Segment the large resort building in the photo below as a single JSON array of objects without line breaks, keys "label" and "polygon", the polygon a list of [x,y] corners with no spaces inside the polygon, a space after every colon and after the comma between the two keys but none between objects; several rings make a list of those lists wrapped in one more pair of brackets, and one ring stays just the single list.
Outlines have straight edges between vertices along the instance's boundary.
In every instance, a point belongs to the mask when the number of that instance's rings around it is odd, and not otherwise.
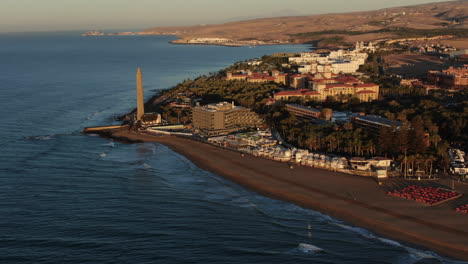
[{"label": "large resort building", "polygon": [[226,102],[222,102],[215,104],[211,104],[204,106],[197,106],[193,108],[192,116],[194,129],[206,136],[210,136],[225,135],[240,130],[253,127],[258,127],[263,125],[263,120],[254,112],[247,108],[239,106]]},{"label": "large resort building", "polygon": [[331,72],[335,74],[346,73],[353,73],[357,71],[361,65],[363,65],[368,56],[367,51],[373,52],[376,48],[370,42],[368,46],[366,46],[361,42],[357,42],[354,50],[339,50],[326,53],[304,52],[297,57],[290,57],[288,62],[300,65],[299,71],[302,73],[311,73],[320,72],[322,67],[325,65],[329,66]]},{"label": "large resort building", "polygon": [[458,68],[450,67],[449,69],[440,71],[429,71],[427,78],[427,83],[431,85],[435,85],[437,87],[446,89],[461,90],[468,89],[468,64],[466,64],[462,67]]},{"label": "large resort building", "polygon": [[233,74],[232,72],[227,72],[226,76],[226,80],[240,80],[255,83],[274,82],[286,85],[288,84],[288,74],[282,73],[279,72],[274,70],[271,74],[267,73],[261,73],[249,71],[246,73]]},{"label": "large resort building", "polygon": [[289,57],[290,63],[300,64],[299,73],[281,73],[277,70],[271,71],[271,74],[267,72],[254,72],[250,71],[238,73],[227,72],[225,79],[233,81],[243,81],[259,83],[268,82],[274,82],[290,88],[274,94],[274,100],[287,100],[300,98],[304,100],[324,101],[330,98],[341,101],[347,101],[354,97],[364,102],[376,100],[379,98],[379,85],[372,83],[365,83],[352,76],[339,74],[343,72],[349,73],[356,72],[359,66],[364,64],[368,54],[360,51],[370,49],[375,49],[372,45],[366,46],[362,43],[356,43],[356,50],[348,51],[340,50],[331,52],[326,55],[318,53],[301,53],[299,57]]},{"label": "large resort building", "polygon": [[307,118],[311,118],[318,119],[322,117],[323,116],[322,112],[318,109],[304,106],[296,104],[286,104],[286,108],[292,115]]},{"label": "large resort building", "polygon": [[402,122],[397,120],[393,120],[386,118],[374,115],[356,115],[351,118],[352,124],[357,128],[361,128],[371,133],[376,135],[380,134],[382,128],[386,128],[398,130],[403,126]]},{"label": "large resort building", "polygon": [[306,76],[309,89],[300,89],[276,92],[273,97],[277,100],[288,100],[296,98],[300,98],[305,100],[324,101],[330,98],[341,101],[348,100],[353,97],[357,98],[361,101],[366,102],[377,100],[379,96],[379,85],[372,83],[363,83],[353,77],[347,76],[340,76],[335,78],[315,79],[314,77]]},{"label": "large resort building", "polygon": [[299,71],[301,73],[290,76],[290,86],[298,90],[280,91],[274,95],[275,99],[286,100],[296,97],[308,100],[323,101],[332,98],[342,101],[355,97],[361,101],[367,102],[378,99],[379,95],[379,85],[372,83],[364,83],[351,76],[341,75],[343,73],[353,73],[357,71],[360,65],[363,65],[368,55],[364,51],[375,51],[375,47],[371,43],[367,46],[358,42],[354,50],[348,51],[343,50],[333,51],[327,54],[314,53],[308,52],[300,54],[300,57],[290,57],[289,61],[300,66]]},{"label": "large resort building", "polygon": [[372,83],[364,83],[352,76],[333,74],[329,66],[325,65],[320,68],[320,72],[296,74],[279,73],[279,71],[272,71],[271,75],[267,73],[255,73],[249,72],[245,74],[234,74],[230,72],[227,73],[226,80],[234,80],[260,83],[261,82],[274,82],[289,86],[295,90],[282,90],[274,95],[274,100],[288,100],[297,97],[308,100],[323,101],[331,97],[337,100],[347,100],[354,96],[361,101],[367,102],[378,99],[379,95],[379,85]]}]

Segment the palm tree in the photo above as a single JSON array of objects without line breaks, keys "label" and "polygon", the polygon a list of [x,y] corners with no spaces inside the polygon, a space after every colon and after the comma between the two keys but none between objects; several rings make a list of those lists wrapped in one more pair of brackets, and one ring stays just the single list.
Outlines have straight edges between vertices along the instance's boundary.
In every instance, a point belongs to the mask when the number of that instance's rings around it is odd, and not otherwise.
[{"label": "palm tree", "polygon": [[427,165],[428,162],[429,164],[429,169],[427,169],[427,167],[426,168],[426,172],[428,171],[429,173],[428,172],[428,177],[431,178],[432,174],[433,167],[433,163],[436,159],[436,157],[432,155],[428,155],[425,160],[425,165]]}]

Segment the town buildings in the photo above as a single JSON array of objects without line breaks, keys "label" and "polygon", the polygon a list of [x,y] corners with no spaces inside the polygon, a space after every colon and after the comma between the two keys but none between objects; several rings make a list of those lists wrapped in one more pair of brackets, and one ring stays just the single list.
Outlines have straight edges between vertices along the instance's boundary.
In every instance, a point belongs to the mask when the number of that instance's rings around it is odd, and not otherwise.
[{"label": "town buildings", "polygon": [[239,106],[235,106],[234,103],[222,102],[215,104],[211,104],[203,106],[194,106],[192,113],[193,127],[201,134],[207,136],[225,135],[235,131],[251,127],[258,127],[263,125],[263,120],[254,112],[247,108]]},{"label": "town buildings", "polygon": [[300,105],[296,104],[286,104],[286,108],[292,115],[301,117],[318,119],[322,117],[323,115],[320,109],[313,108]]},{"label": "town buildings", "polygon": [[142,116],[141,120],[143,127],[147,127],[161,125],[163,122],[161,114],[157,113],[146,113]]},{"label": "town buildings", "polygon": [[393,120],[379,116],[373,115],[356,115],[352,117],[351,116],[351,121],[354,127],[359,128],[361,128],[367,131],[372,134],[376,135],[380,133],[382,128],[391,128],[398,129],[403,125],[401,121]]},{"label": "town buildings", "polygon": [[451,58],[455,58],[459,57],[466,56],[468,55],[468,49],[460,49],[462,50],[454,51],[450,52],[450,56]]},{"label": "town buildings", "polygon": [[274,100],[288,100],[294,97],[298,97],[307,100],[323,101],[332,98],[342,101],[348,100],[354,97],[364,102],[368,102],[379,98],[379,86],[372,83],[364,83],[351,76],[342,75],[342,73],[353,73],[357,71],[360,65],[363,65],[368,56],[364,51],[375,51],[375,48],[371,43],[367,46],[361,42],[357,42],[355,50],[339,50],[326,53],[317,53],[307,52],[301,53],[299,57],[288,57],[289,63],[299,65],[298,72],[289,74],[280,72],[275,70],[270,73],[266,72],[256,72],[248,71],[240,73],[227,72],[225,80],[235,80],[259,83],[270,82],[278,83],[296,89],[295,91],[287,90],[279,92],[274,95]]},{"label": "town buildings", "polygon": [[369,42],[368,45],[365,45],[365,43],[361,41],[362,42],[356,42],[355,46],[355,50],[358,52],[363,52],[361,51],[370,52],[374,52],[379,48],[376,46],[374,46],[372,42]]},{"label": "town buildings", "polygon": [[[301,78],[305,78],[304,82],[308,84],[309,89],[302,89],[285,91],[281,91],[274,94],[274,98],[277,100],[289,100],[295,97],[304,99],[305,100],[324,101],[329,98],[333,98],[340,101],[347,100],[354,97],[361,101],[366,102],[377,100],[379,96],[379,85],[372,83],[363,83],[355,78],[350,76],[338,76],[334,78],[321,78],[317,79],[306,75]],[[297,86],[303,88],[305,85]]]},{"label": "town buildings", "polygon": [[322,68],[329,67],[330,71],[335,74],[346,73],[353,73],[357,71],[361,65],[364,65],[368,55],[365,51],[375,51],[375,47],[371,43],[367,46],[358,42],[354,50],[339,50],[326,53],[302,52],[299,57],[290,57],[289,62],[299,65],[299,71],[302,73],[306,73],[327,72]]},{"label": "town buildings", "polygon": [[296,104],[286,104],[286,110],[288,110],[290,114],[299,117],[307,119],[316,124],[323,125],[334,123],[344,124],[350,121],[350,117],[356,115],[350,112],[343,112],[335,111],[329,108],[323,108],[319,109]]},{"label": "town buildings", "polygon": [[347,100],[354,97],[364,102],[368,102],[379,98],[379,85],[372,83],[364,83],[352,76],[332,74],[330,65],[321,65],[320,71],[311,73],[293,74],[280,73],[279,71],[272,71],[271,75],[267,73],[256,73],[250,72],[238,74],[234,74],[230,72],[227,73],[226,80],[236,80],[260,83],[267,82],[274,82],[289,86],[297,90],[287,90],[278,92],[274,96],[274,100],[288,100],[294,97],[298,97],[308,100],[323,101],[331,97],[337,100]]},{"label": "town buildings", "polygon": [[468,172],[468,167],[465,158],[465,153],[459,149],[456,149],[452,148],[448,150],[448,156],[451,162],[450,163],[450,172],[453,174],[465,177]]},{"label": "town buildings", "polygon": [[440,88],[457,90],[461,90],[468,89],[468,64],[466,64],[462,67],[458,68],[451,67],[448,69],[440,71],[428,71],[427,82],[430,85],[434,85]]},{"label": "town buildings", "polygon": [[243,73],[233,74],[232,72],[228,72],[227,71],[225,80],[238,80],[250,82],[255,83],[274,82],[279,83],[284,85],[288,85],[288,74],[284,73],[280,73],[279,71],[272,71],[271,75],[268,73],[259,73],[257,72],[255,73],[251,71],[247,71],[247,73]]}]

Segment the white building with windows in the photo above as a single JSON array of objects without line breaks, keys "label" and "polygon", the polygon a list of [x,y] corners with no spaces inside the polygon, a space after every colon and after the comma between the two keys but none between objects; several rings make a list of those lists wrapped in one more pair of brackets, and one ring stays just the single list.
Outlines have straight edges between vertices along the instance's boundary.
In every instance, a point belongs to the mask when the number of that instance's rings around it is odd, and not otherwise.
[{"label": "white building with windows", "polygon": [[299,65],[299,73],[309,73],[322,72],[321,68],[325,65],[331,65],[331,72],[336,74],[343,73],[353,73],[357,71],[361,65],[364,65],[369,54],[360,51],[374,51],[375,47],[371,43],[366,47],[362,42],[358,42],[354,50],[342,50],[333,51],[328,54],[323,54],[308,52],[301,53],[299,57],[290,57],[288,62]]}]

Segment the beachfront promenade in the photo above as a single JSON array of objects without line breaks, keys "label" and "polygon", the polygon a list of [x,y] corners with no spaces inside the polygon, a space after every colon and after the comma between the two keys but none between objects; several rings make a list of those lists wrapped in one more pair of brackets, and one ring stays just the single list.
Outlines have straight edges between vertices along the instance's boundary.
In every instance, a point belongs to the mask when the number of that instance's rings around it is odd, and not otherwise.
[{"label": "beachfront promenade", "polygon": [[307,208],[313,209],[350,222],[358,226],[363,227],[393,239],[409,241],[453,258],[468,260],[468,228],[466,215],[457,212],[447,204],[431,207],[420,203],[386,195],[385,191],[372,178],[360,177],[329,171],[300,166],[292,169],[287,164],[248,155],[244,155],[190,139],[168,136],[153,136],[129,131],[125,129],[110,130],[110,137],[125,138],[136,141],[149,141],[158,142],[187,157],[198,166],[202,168],[217,174],[264,195],[278,199],[285,200]]}]

